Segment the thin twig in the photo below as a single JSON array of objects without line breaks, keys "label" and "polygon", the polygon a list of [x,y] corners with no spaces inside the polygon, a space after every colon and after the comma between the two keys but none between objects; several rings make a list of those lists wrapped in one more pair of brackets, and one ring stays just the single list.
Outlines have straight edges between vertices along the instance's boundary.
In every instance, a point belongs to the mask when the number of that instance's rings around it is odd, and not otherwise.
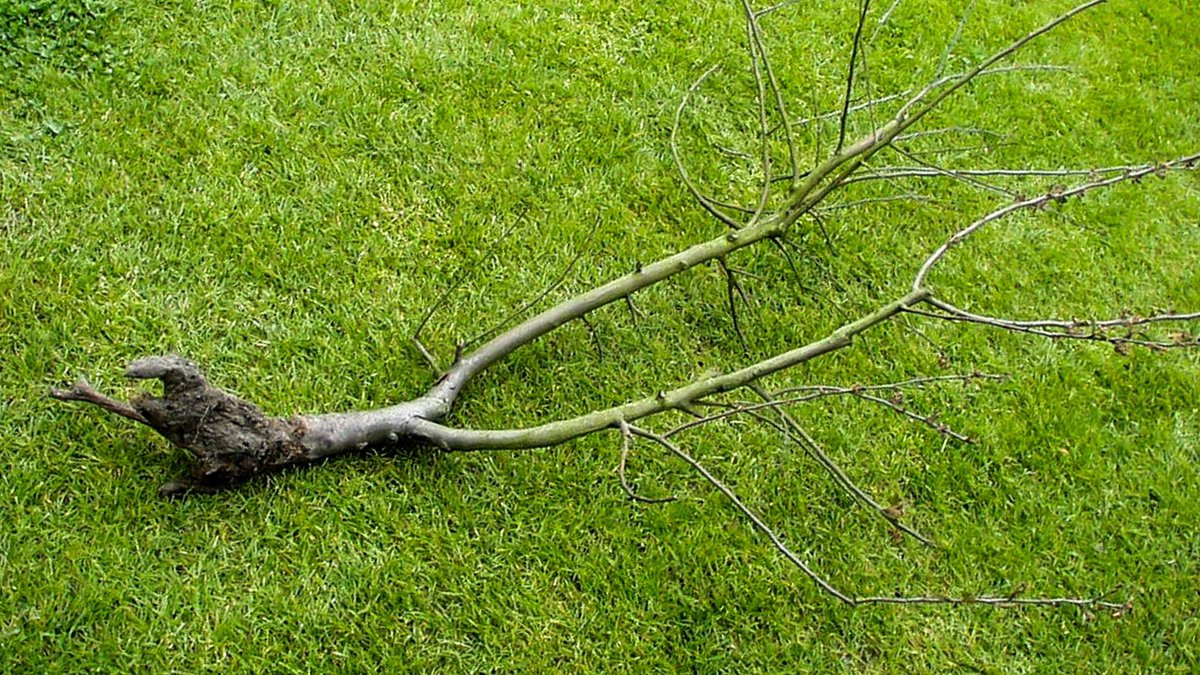
[{"label": "thin twig", "polygon": [[818,227],[828,252],[832,255],[836,255],[836,249],[834,245],[821,213],[810,210],[809,214]]},{"label": "thin twig", "polygon": [[733,328],[745,353],[749,353],[749,347],[741,327],[737,309],[735,292],[749,305],[748,299],[735,278],[733,273],[727,265],[723,258],[718,258],[717,262],[723,271],[726,278],[727,296],[727,302]]},{"label": "thin twig", "polygon": [[893,13],[900,4],[901,4],[902,0],[894,0],[893,2],[880,17],[877,22],[874,30],[868,41],[868,44],[873,43],[890,18]]},{"label": "thin twig", "polygon": [[878,391],[892,391],[905,388],[919,388],[927,385],[951,382],[959,382],[966,383],[979,380],[998,382],[1003,382],[1009,379],[1008,375],[975,371],[971,373],[920,377],[896,382],[867,385],[855,385],[851,387],[833,387],[822,385],[805,385],[777,390],[772,395],[778,397],[803,392],[820,393],[831,392],[839,394],[857,391],[863,392]]},{"label": "thin twig", "polygon": [[942,259],[949,250],[988,224],[1025,209],[1037,208],[1052,202],[1063,202],[1072,197],[1081,196],[1091,191],[1108,187],[1128,181],[1136,181],[1150,175],[1161,175],[1171,170],[1192,170],[1200,160],[1200,152],[1157,164],[1147,164],[1108,178],[1093,181],[1070,188],[1053,190],[1037,197],[1021,200],[992,212],[981,218],[955,233],[933,252],[922,265],[914,279],[912,287],[916,289],[924,286],[926,278],[936,263]]},{"label": "thin twig", "polygon": [[755,97],[760,129],[760,155],[759,160],[762,179],[758,199],[748,223],[755,223],[761,218],[769,203],[771,191],[771,161],[769,129],[770,125],[767,109],[765,85],[759,60],[761,43],[757,38],[757,27],[752,9],[747,0],[741,0],[746,14],[748,51],[751,67],[756,89]]},{"label": "thin twig", "polygon": [[945,176],[964,183],[970,186],[997,193],[1006,197],[1012,198],[1016,197],[1017,192],[982,180],[976,177],[957,173],[951,170],[946,169],[936,164],[919,158],[916,153],[912,152],[893,144],[890,149],[925,168],[938,172]]},{"label": "thin twig", "polygon": [[[783,131],[785,143],[788,151],[789,169],[793,175],[799,173],[799,159],[789,114],[783,94],[781,85],[776,74],[766,47],[758,21],[759,15],[754,12],[748,0],[742,2],[751,42],[750,56],[753,61],[756,54],[761,63],[762,70],[767,74],[766,80],[773,96],[775,109],[780,119],[779,126]],[[762,166],[764,181],[763,189],[769,193],[771,172],[767,142],[771,133],[768,121],[765,116],[761,120],[765,160]],[[756,79],[761,79],[758,73],[758,63],[755,67]],[[765,104],[761,108],[765,113]]]},{"label": "thin twig", "polygon": [[775,12],[794,4],[798,4],[799,0],[784,0],[784,1],[757,11],[756,10],[755,15],[757,18],[761,18]]},{"label": "thin twig", "polygon": [[1011,594],[1006,596],[963,596],[959,597],[941,596],[896,597],[884,596],[855,598],[856,605],[881,604],[900,604],[907,605],[926,604],[981,605],[999,607],[1059,606],[1094,607],[1113,610],[1123,613],[1133,610],[1133,605],[1131,601],[1120,603],[1105,601],[1098,598],[1078,598],[1064,597],[1052,598],[1020,597]]},{"label": "thin twig", "polygon": [[967,169],[920,166],[889,166],[873,168],[871,174],[862,174],[850,177],[843,182],[844,185],[877,180],[889,180],[901,178],[955,177],[959,176],[980,177],[1002,177],[1017,178],[1040,177],[1067,177],[1078,176],[1095,178],[1100,176],[1125,173],[1142,167],[1140,166],[1125,165],[1088,169]]},{"label": "thin twig", "polygon": [[[903,98],[911,94],[911,91],[896,93],[858,103],[850,106],[847,112],[851,113],[856,112]],[[793,124],[800,126],[806,125],[811,123],[840,117],[843,113],[842,109],[835,111],[831,111],[796,120]]]},{"label": "thin twig", "polygon": [[438,362],[432,353],[428,350],[420,339],[415,334],[410,338],[413,344],[420,354],[425,360],[427,364],[434,373],[440,373],[442,370]]},{"label": "thin twig", "polygon": [[462,342],[460,346],[464,349],[498,332],[514,319],[520,316],[526,311],[540,302],[547,296],[563,286],[568,276],[575,266],[584,255],[599,229],[600,222],[598,218],[593,225],[582,245],[554,281],[537,295],[516,308],[491,327]]},{"label": "thin twig", "polygon": [[847,311],[815,288],[805,283],[800,274],[797,266],[787,246],[789,244],[796,248],[784,234],[771,239],[771,243],[778,249],[785,260],[799,288],[803,291],[810,294],[816,298],[826,302],[843,320],[849,317]]},{"label": "thin twig", "polygon": [[[781,407],[774,409],[783,424],[776,427],[784,436],[801,447],[825,469],[853,498],[858,500],[862,505],[886,520],[896,529],[909,535],[928,546],[935,546],[933,541],[901,521],[897,514],[879,504],[864,490],[857,485],[833,459],[829,457],[811,435],[790,415]],[[766,402],[772,402],[776,400],[766,389],[756,383],[750,388]]]},{"label": "thin twig", "polygon": [[426,348],[420,339],[420,334],[438,310],[445,305],[449,298],[465,281],[472,271],[478,271],[479,267],[478,262],[506,239],[516,228],[522,218],[518,217],[509,224],[494,241],[477,254],[470,264],[463,265],[450,284],[439,296],[426,312],[411,336],[411,340],[435,373],[440,373],[441,369],[432,353]]},{"label": "thin twig", "polygon": [[786,558],[827,594],[850,606],[873,604],[952,604],[957,605],[978,604],[1005,607],[1036,606],[1061,606],[1098,607],[1125,612],[1132,608],[1132,603],[1114,603],[1095,598],[1028,598],[1018,597],[1020,589],[1002,597],[978,596],[924,596],[906,597],[870,596],[859,598],[848,595],[834,586],[795,554],[770,527],[727,486],[690,455],[668,439],[660,435],[638,427],[629,426],[632,433],[655,442],[685,462],[728,499],[772,544]]},{"label": "thin twig", "polygon": [[937,136],[951,134],[977,135],[1003,139],[1005,135],[991,130],[974,127],[953,126],[919,131],[898,135],[894,142],[904,142],[932,136]]},{"label": "thin twig", "polygon": [[618,465],[616,471],[622,488],[629,498],[640,503],[653,504],[667,503],[678,500],[674,495],[660,498],[652,498],[641,495],[628,483],[626,475],[627,460],[632,448],[633,440],[633,434],[628,424],[621,420],[619,428],[622,439],[621,448]]},{"label": "thin twig", "polygon": [[[1031,321],[1011,320],[972,313],[939,299],[931,298],[929,304],[942,311],[912,310],[911,314],[949,321],[987,325],[1010,331],[1058,340],[1075,340],[1107,343],[1119,348],[1123,346],[1137,346],[1160,350],[1200,346],[1200,334],[1189,336],[1181,333],[1169,340],[1155,340],[1132,337],[1132,327],[1153,323],[1194,321],[1200,318],[1200,313],[1188,314],[1171,314],[1110,320],[1069,322],[1058,320],[1037,320]],[[1109,331],[1124,327],[1128,335],[1110,335]]]},{"label": "thin twig", "polygon": [[932,428],[939,433],[952,438],[962,443],[969,444],[974,443],[971,438],[955,431],[939,421],[933,416],[922,415],[894,401],[875,396],[858,391],[851,394],[862,400],[872,402],[888,408],[912,420],[923,424]]},{"label": "thin twig", "polygon": [[643,312],[638,308],[634,302],[632,295],[626,295],[624,298],[625,304],[628,310],[633,324],[635,328],[638,327],[641,318],[645,316]]},{"label": "thin twig", "polygon": [[969,145],[948,146],[916,150],[908,150],[906,156],[916,156],[920,157],[929,156],[943,157],[950,155],[964,155],[972,153],[989,152],[1001,147],[1014,147],[1019,144],[1012,142],[985,142]]},{"label": "thin twig", "polygon": [[839,118],[839,133],[838,140],[835,150],[835,154],[840,153],[844,146],[847,124],[853,91],[854,79],[866,16],[869,10],[870,0],[861,0],[859,16],[854,35],[851,51],[850,61],[847,69],[846,84],[842,112]]},{"label": "thin twig", "polygon": [[603,360],[604,358],[604,351],[596,328],[586,314],[580,317],[581,321],[587,329],[592,342],[596,351],[597,358]]},{"label": "thin twig", "polygon": [[827,206],[816,207],[813,212],[824,214],[835,211],[855,208],[866,205],[904,201],[921,202],[927,202],[936,201],[933,197],[925,195],[915,194],[906,194],[902,195],[896,195],[866,198],[839,203]]},{"label": "thin twig", "polygon": [[954,33],[951,39],[948,43],[944,51],[935,76],[939,77],[942,76],[949,61],[950,56],[962,35],[964,27],[969,18],[974,6],[974,0],[971,0],[967,6],[959,20]]},{"label": "thin twig", "polygon": [[670,134],[669,143],[673,160],[681,180],[694,199],[711,215],[733,229],[740,229],[744,225],[727,214],[711,199],[701,192],[690,177],[682,160],[678,142],[678,133],[684,111],[693,97],[706,80],[719,68],[719,64],[714,64],[698,77],[687,90],[676,109]]},{"label": "thin twig", "polygon": [[[823,385],[812,385],[782,389],[771,394],[772,401],[759,403],[718,404],[711,401],[697,401],[698,405],[721,406],[724,411],[684,422],[662,434],[668,438],[683,432],[720,420],[742,414],[810,402],[831,397],[852,396],[868,402],[881,403],[882,399],[868,394],[873,391],[893,391],[913,387],[921,387],[930,384],[958,381],[964,382],[978,380],[1005,381],[1007,376],[982,373],[974,373],[965,375],[951,375],[916,378],[900,382],[846,387]],[[958,433],[946,433],[935,420],[907,411],[898,410],[890,405],[885,405],[891,409],[915,421],[919,421],[950,437],[970,443],[970,439]]]},{"label": "thin twig", "polygon": [[727,486],[690,455],[665,437],[638,427],[630,426],[632,433],[657,443],[689,465],[707,481],[719,491],[769,539],[776,549],[828,594],[849,605],[855,605],[855,600],[840,591],[819,575],[786,546],[777,534]]},{"label": "thin twig", "polygon": [[740,159],[753,160],[754,156],[749,153],[724,146],[717,143],[712,143],[712,147],[719,152],[726,155]]}]

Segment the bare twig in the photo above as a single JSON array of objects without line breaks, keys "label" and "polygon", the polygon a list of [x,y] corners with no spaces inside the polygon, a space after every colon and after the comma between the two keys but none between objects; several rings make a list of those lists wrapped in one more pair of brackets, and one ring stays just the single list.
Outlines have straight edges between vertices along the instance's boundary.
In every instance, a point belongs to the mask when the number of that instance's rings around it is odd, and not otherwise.
[{"label": "bare twig", "polygon": [[772,528],[766,524],[758,514],[743,502],[733,490],[715,476],[702,464],[681,448],[663,436],[635,426],[629,426],[632,433],[657,443],[686,463],[729,500],[772,544],[789,562],[799,569],[825,593],[850,606],[874,604],[952,604],[959,605],[976,604],[996,606],[1060,606],[1099,607],[1127,611],[1133,606],[1129,602],[1123,603],[1106,602],[1098,598],[1074,598],[1066,597],[1044,598],[1029,598],[1019,597],[1017,592],[998,597],[984,596],[934,596],[896,597],[880,596],[854,597],[838,589],[792,551]]},{"label": "bare twig", "polygon": [[597,219],[577,252],[569,261],[552,283],[535,296],[516,308],[491,327],[462,342],[461,347],[465,349],[485,338],[496,333],[530,308],[536,305],[549,295],[564,285],[571,271],[587,251],[599,228],[600,221]]},{"label": "bare twig", "polygon": [[926,278],[932,269],[945,255],[948,251],[988,224],[1022,210],[1037,208],[1053,202],[1064,202],[1070,198],[1081,196],[1089,192],[1129,181],[1136,181],[1151,175],[1161,175],[1167,171],[1193,169],[1200,160],[1200,152],[1157,164],[1146,164],[1111,177],[1092,181],[1067,189],[1053,190],[1037,197],[1021,200],[992,212],[981,218],[955,233],[932,253],[921,266],[912,284],[913,289],[924,287]]},{"label": "bare twig", "polygon": [[624,300],[630,315],[631,321],[634,325],[636,327],[640,319],[644,317],[644,313],[636,305],[631,294],[624,297]]},{"label": "bare twig", "polygon": [[977,380],[994,381],[1006,381],[1008,376],[975,372],[970,374],[921,377],[898,382],[844,387],[825,385],[810,385],[781,389],[770,394],[771,400],[759,403],[720,404],[709,401],[696,401],[701,405],[715,405],[723,408],[722,412],[687,421],[664,433],[668,437],[720,420],[742,414],[800,404],[831,397],[852,396],[872,403],[876,397],[866,398],[863,393],[879,391],[896,391],[907,388],[919,388],[931,384],[950,382],[968,382]]},{"label": "bare twig", "polygon": [[633,446],[633,433],[629,425],[622,420],[619,425],[622,442],[618,465],[616,471],[622,488],[629,498],[635,501],[648,504],[657,504],[675,501],[678,497],[672,496],[654,498],[646,497],[640,494],[628,483],[626,475],[627,460]]},{"label": "bare twig", "polygon": [[867,385],[855,385],[851,387],[832,387],[820,385],[809,385],[785,388],[774,392],[773,396],[784,396],[804,392],[826,395],[838,395],[847,393],[879,391],[892,391],[908,388],[919,388],[932,384],[938,384],[952,382],[968,383],[976,381],[1004,382],[1010,378],[1006,375],[980,372],[976,371],[971,373],[921,377],[896,382]]},{"label": "bare twig", "polygon": [[[829,474],[854,498],[867,508],[889,522],[894,528],[911,536],[927,546],[935,546],[933,541],[901,521],[899,517],[893,510],[883,507],[855,483],[835,461],[829,457],[811,435],[791,416],[781,407],[776,407],[775,411],[783,425],[776,427],[784,436],[798,445],[826,469]],[[769,403],[776,402],[775,398],[760,385],[756,384],[751,387],[760,398]]]},{"label": "bare twig", "polygon": [[859,16],[852,43],[850,60],[847,71],[845,91],[842,112],[839,118],[839,130],[838,141],[836,145],[835,154],[840,153],[844,146],[846,130],[853,91],[855,72],[863,36],[863,30],[869,8],[870,0],[861,0]]},{"label": "bare twig", "polygon": [[699,76],[688,89],[676,109],[671,129],[669,143],[673,160],[681,181],[692,196],[708,213],[733,229],[741,229],[744,225],[727,214],[714,200],[701,192],[689,175],[683,162],[679,148],[678,135],[683,113],[699,89],[710,76],[719,69],[719,63],[712,66]]},{"label": "bare twig", "polygon": [[814,212],[824,213],[855,208],[871,204],[876,204],[896,202],[929,202],[934,201],[934,198],[926,195],[914,194],[903,194],[859,199],[815,208]]},{"label": "bare twig", "polygon": [[503,230],[499,236],[482,251],[468,264],[464,264],[447,287],[430,306],[413,332],[410,339],[421,355],[435,373],[440,373],[441,369],[436,359],[420,339],[420,335],[431,319],[447,302],[453,293],[459,289],[472,272],[477,272],[479,268],[478,262],[494,248],[505,240],[516,228],[521,219],[518,217]]},{"label": "bare twig", "polygon": [[756,18],[761,18],[790,6],[798,3],[800,0],[786,0],[756,11],[754,14]]},{"label": "bare twig", "polygon": [[[784,140],[788,151],[789,169],[794,176],[799,173],[799,158],[789,114],[780,83],[770,59],[758,20],[759,16],[751,7],[749,0],[742,0],[751,45],[750,56],[753,63],[757,54],[773,97],[773,104],[780,119],[779,126],[783,131]],[[755,62],[754,67],[755,77],[759,82],[761,121],[761,131],[763,138],[763,159],[761,167],[764,179],[763,190],[769,195],[771,168],[768,141],[771,132],[766,114],[766,102],[762,97],[761,76],[758,71],[760,67]]]},{"label": "bare twig", "polygon": [[633,433],[657,443],[685,462],[721,493],[740,511],[747,517],[760,532],[768,538],[778,551],[784,555],[791,563],[801,570],[826,593],[850,605],[856,604],[854,600],[840,591],[819,575],[805,562],[789,549],[775,532],[728,487],[711,473],[700,463],[674,443],[660,435],[637,427],[629,427]]},{"label": "bare twig", "polygon": [[[982,324],[1014,332],[1059,340],[1071,340],[1109,343],[1119,348],[1124,345],[1145,347],[1159,350],[1200,346],[1200,332],[1193,336],[1180,332],[1167,339],[1156,340],[1136,337],[1133,328],[1150,324],[1172,322],[1188,322],[1200,320],[1200,313],[1184,314],[1161,314],[1147,317],[1131,316],[1123,318],[1104,320],[1074,320],[1068,321],[1052,319],[1027,321],[1006,319],[971,313],[947,302],[932,297],[929,304],[941,311],[910,310],[911,314],[949,321]],[[1119,330],[1125,331],[1125,335],[1112,334]]]},{"label": "bare twig", "polygon": [[969,18],[974,6],[974,0],[971,0],[964,11],[958,22],[954,33],[947,45],[944,51],[938,67],[936,71],[936,76],[940,77],[944,72],[953,51],[961,37],[965,25]]},{"label": "bare twig", "polygon": [[1049,597],[1045,598],[1024,597],[1011,594],[1004,596],[931,596],[901,597],[883,596],[856,598],[857,605],[881,604],[911,605],[926,604],[971,605],[981,605],[997,607],[1017,607],[1046,606],[1050,607],[1071,606],[1086,608],[1099,608],[1113,610],[1123,613],[1132,612],[1133,606],[1131,601],[1120,603],[1107,601],[1097,598]]},{"label": "bare twig", "polygon": [[1015,191],[981,180],[977,177],[950,170],[919,158],[916,153],[910,152],[894,144],[890,149],[918,164],[922,167],[971,186],[1012,198],[1016,196]]},{"label": "bare twig", "polygon": [[872,402],[892,410],[912,420],[933,428],[937,432],[960,442],[969,444],[973,442],[971,438],[953,430],[933,416],[920,414],[900,404],[894,400],[886,399],[861,392],[850,392],[856,397],[866,401]]},{"label": "bare twig", "polygon": [[[430,368],[435,373],[440,373],[442,370],[436,358],[425,346],[416,333],[410,338],[414,346]],[[432,317],[432,312],[428,315]]]},{"label": "bare twig", "polygon": [[598,359],[604,359],[604,352],[600,338],[596,328],[586,314],[580,318],[580,320],[587,329],[595,350]]},{"label": "bare twig", "polygon": [[1071,177],[1076,176],[1096,178],[1105,175],[1122,174],[1142,167],[1124,165],[1118,166],[1083,169],[967,169],[921,166],[889,166],[873,168],[870,173],[853,176],[844,181],[845,185],[869,181],[890,180],[905,178],[957,177],[961,176],[974,177],[995,177],[1018,178],[1043,177]]},{"label": "bare twig", "polygon": [[893,13],[901,3],[903,0],[893,0],[892,4],[887,8],[877,21],[874,29],[868,43],[873,43],[882,29],[884,28]]},{"label": "bare twig", "polygon": [[899,135],[895,140],[896,143],[931,137],[952,134],[975,135],[1001,139],[1005,138],[1005,135],[997,132],[986,129],[974,127],[953,126],[948,127],[918,131]]},{"label": "bare twig", "polygon": [[815,122],[838,118],[845,113],[853,113],[868,109],[893,101],[901,99],[911,94],[910,90],[904,92],[896,93],[865,101],[852,105],[848,109],[831,111],[796,120],[793,124],[797,126],[804,126]]},{"label": "bare twig", "polygon": [[727,265],[723,258],[718,258],[717,262],[724,274],[726,280],[727,298],[727,304],[730,315],[732,327],[745,353],[749,353],[749,347],[741,327],[737,307],[737,297],[740,296],[745,304],[749,305],[748,298],[737,281],[733,272]]}]

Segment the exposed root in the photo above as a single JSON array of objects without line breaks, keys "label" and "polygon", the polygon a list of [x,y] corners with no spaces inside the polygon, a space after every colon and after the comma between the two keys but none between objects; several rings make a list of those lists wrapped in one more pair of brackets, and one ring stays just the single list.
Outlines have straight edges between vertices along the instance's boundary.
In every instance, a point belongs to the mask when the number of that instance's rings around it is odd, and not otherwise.
[{"label": "exposed root", "polygon": [[255,405],[209,385],[196,364],[177,355],[144,357],[130,364],[124,374],[130,379],[159,379],[163,386],[163,396],[144,394],[127,403],[102,395],[82,380],[68,390],[54,389],[50,393],[55,399],[89,403],[152,428],[173,444],[189,451],[193,457],[190,477],[164,484],[159,492],[167,497],[194,491],[214,492],[239,483],[253,476],[311,460],[300,440],[305,435],[305,424],[299,419],[288,420],[268,417]]}]

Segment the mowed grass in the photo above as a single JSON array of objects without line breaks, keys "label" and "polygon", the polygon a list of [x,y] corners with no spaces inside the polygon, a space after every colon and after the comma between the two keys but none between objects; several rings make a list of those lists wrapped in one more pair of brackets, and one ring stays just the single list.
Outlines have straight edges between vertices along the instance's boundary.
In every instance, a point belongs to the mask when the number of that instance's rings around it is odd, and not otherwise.
[{"label": "mowed grass", "polygon": [[[850,593],[1096,595],[1133,600],[1136,610],[1120,617],[1062,609],[844,607],[818,591],[697,476],[648,447],[633,455],[630,476],[644,492],[684,497],[660,507],[629,503],[613,474],[620,442],[609,433],[540,452],[447,455],[421,449],[351,458],[258,481],[226,494],[163,502],[155,487],[185,469],[185,460],[162,440],[119,419],[47,400],[47,387],[81,377],[123,396],[122,365],[141,355],[176,351],[203,363],[212,380],[283,416],[382,405],[418,395],[434,378],[407,341],[428,307],[468,269],[424,335],[441,357],[546,287],[577,254],[583,256],[558,299],[724,230],[689,199],[669,157],[673,111],[692,80],[712,63],[724,63],[684,118],[683,148],[696,182],[730,199],[753,196],[754,166],[714,146],[753,153],[755,121],[737,4],[570,2],[366,2],[119,2],[76,21],[22,33],[0,76],[0,670],[18,672],[674,671],[1192,671],[1200,658],[1200,360],[1195,354],[1042,342],[976,327],[898,322],[776,384],[879,382],[978,369],[1012,375],[1007,384],[946,387],[912,395],[908,402],[978,440],[961,447],[883,410],[840,401],[797,410],[800,419],[858,481],[944,545],[933,551],[899,540],[856,509],[799,450],[751,424],[718,425],[683,438],[688,449],[737,489],[803,557]],[[1006,199],[946,182],[904,186],[937,201],[879,203],[829,214],[826,237],[810,226],[797,234],[799,279],[770,246],[736,255],[753,306],[740,308],[750,354],[731,330],[720,269],[704,268],[637,296],[641,320],[614,306],[525,348],[472,384],[453,422],[476,427],[518,427],[619,402],[796,346],[903,292],[923,257],[951,232]],[[1200,19],[1184,0],[1124,1],[1097,9],[1033,45],[1018,61],[1069,65],[1074,70],[981,79],[925,127],[972,126],[1004,133],[984,150],[944,151],[980,143],[978,134],[930,138],[917,147],[949,166],[1089,167],[1164,159],[1200,149]],[[931,283],[967,307],[1019,316],[1097,316],[1200,307],[1200,180],[1189,174],[1092,195],[1063,211],[1018,216],[951,255]],[[763,21],[795,117],[838,107],[856,10],[851,3],[805,3]],[[933,76],[966,2],[901,3],[870,49],[863,99],[918,86]],[[1070,3],[977,1],[947,68],[960,69],[1068,8]],[[833,123],[799,134],[805,158],[835,142]],[[852,134],[871,128],[867,111],[852,121]]]}]

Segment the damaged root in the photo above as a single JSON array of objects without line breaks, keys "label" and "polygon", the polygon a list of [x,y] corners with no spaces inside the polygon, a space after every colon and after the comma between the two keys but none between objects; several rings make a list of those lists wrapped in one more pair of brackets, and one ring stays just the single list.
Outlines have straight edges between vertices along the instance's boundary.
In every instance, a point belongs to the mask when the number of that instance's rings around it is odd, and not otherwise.
[{"label": "damaged root", "polygon": [[312,461],[301,442],[306,427],[301,420],[268,417],[255,405],[210,385],[194,362],[175,355],[148,357],[132,362],[125,371],[126,378],[161,380],[163,395],[142,394],[128,403],[105,396],[82,380],[69,389],[54,389],[50,393],[55,399],[88,403],[152,428],[173,444],[188,451],[192,458],[191,476],[164,484],[160,489],[161,495],[172,496],[192,492],[213,492],[238,484],[256,475]]}]

